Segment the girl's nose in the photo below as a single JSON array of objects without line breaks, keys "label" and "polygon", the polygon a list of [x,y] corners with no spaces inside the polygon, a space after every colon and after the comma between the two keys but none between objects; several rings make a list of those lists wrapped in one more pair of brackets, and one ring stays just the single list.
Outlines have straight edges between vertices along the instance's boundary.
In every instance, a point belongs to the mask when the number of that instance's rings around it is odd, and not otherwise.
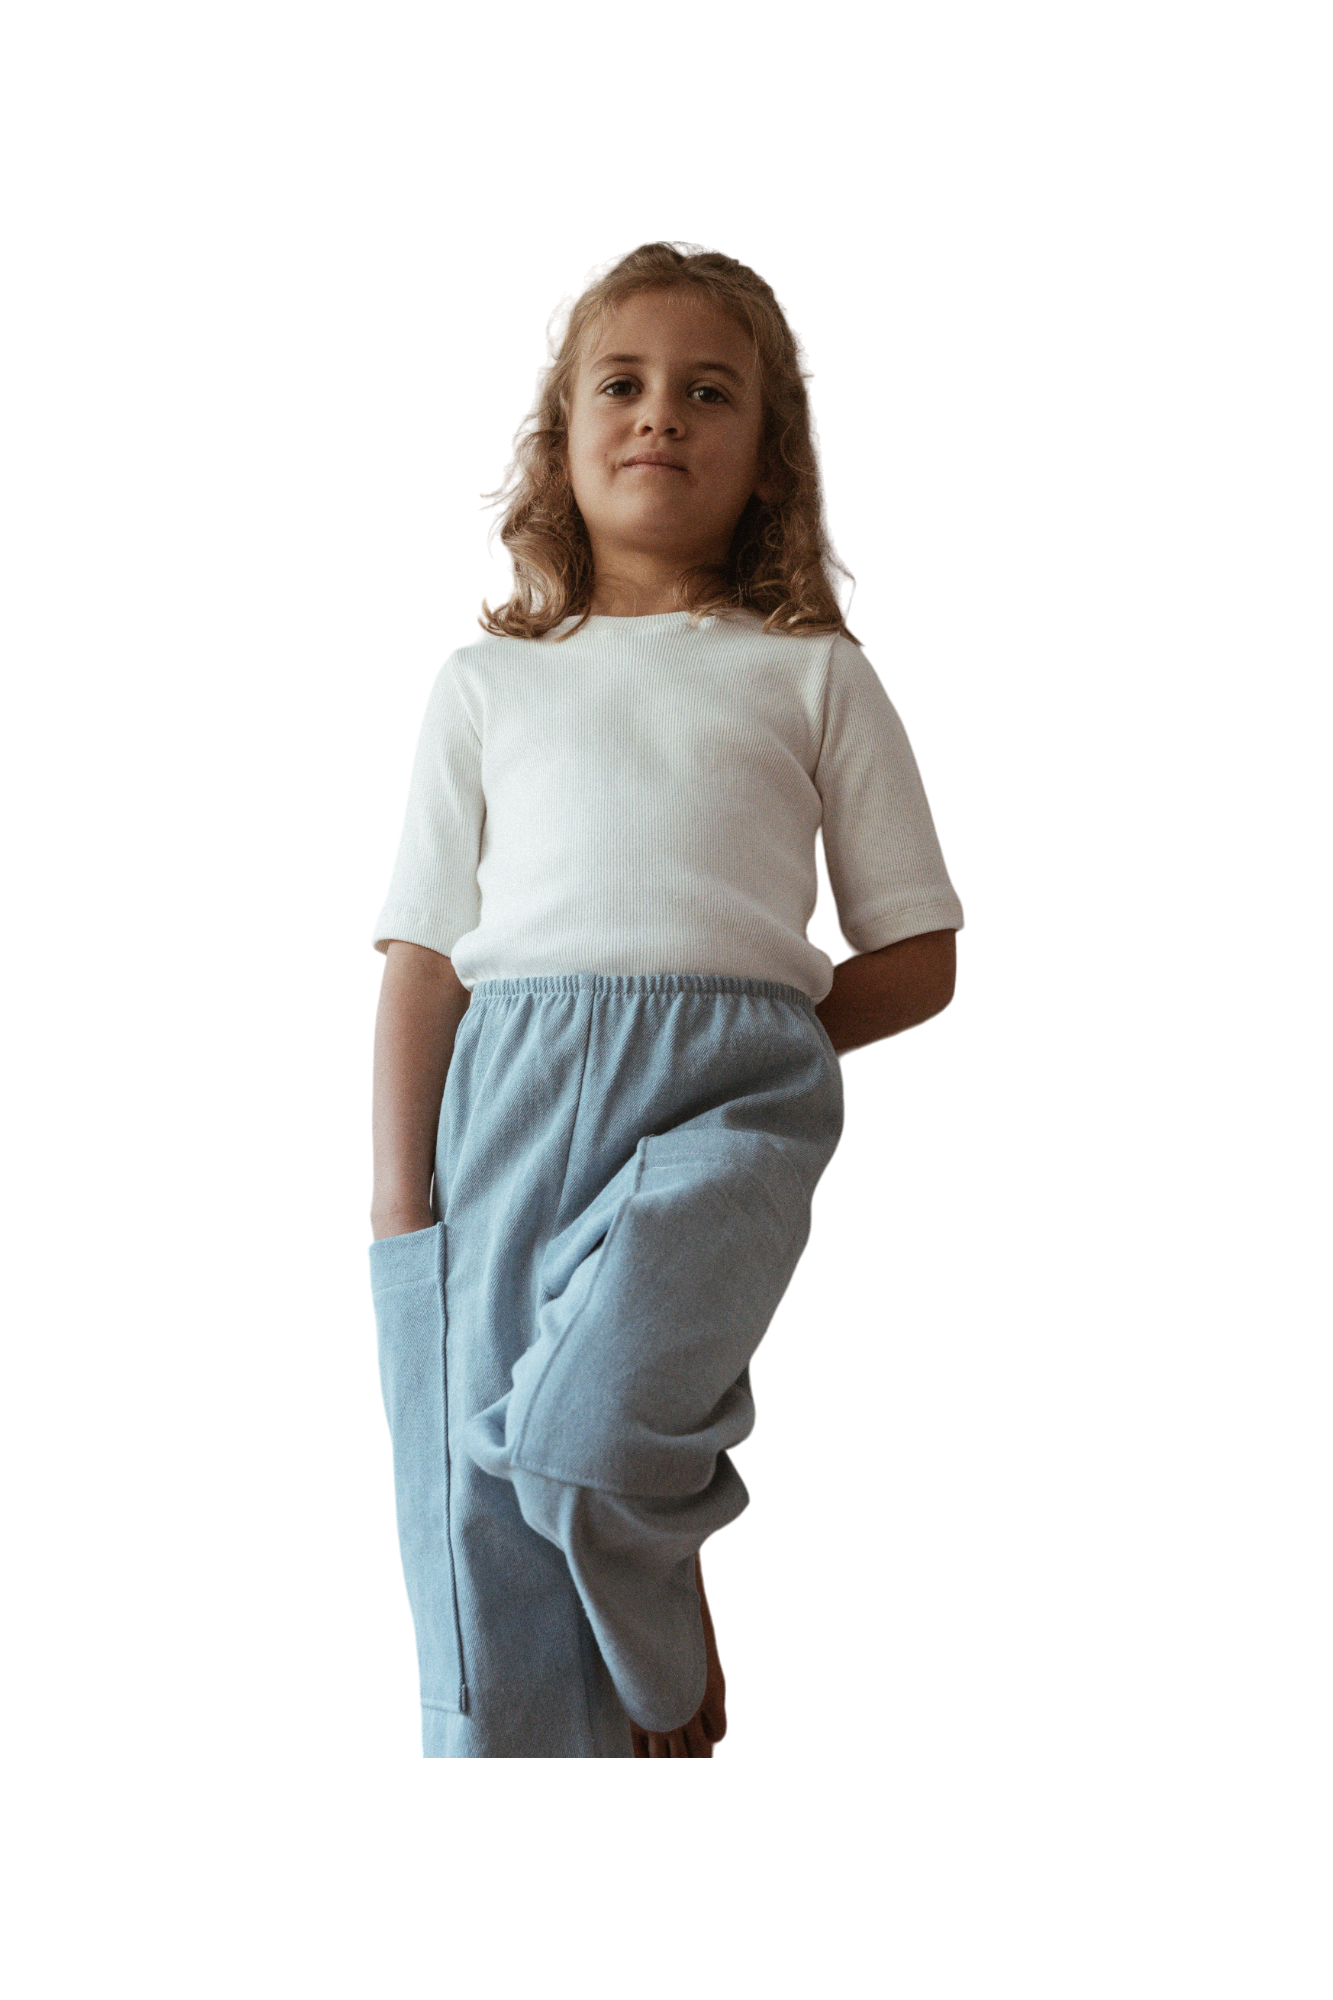
[{"label": "girl's nose", "polygon": [[644,405],[635,430],[640,434],[650,431],[660,434],[677,433],[680,427],[679,414],[674,403],[664,397]]}]

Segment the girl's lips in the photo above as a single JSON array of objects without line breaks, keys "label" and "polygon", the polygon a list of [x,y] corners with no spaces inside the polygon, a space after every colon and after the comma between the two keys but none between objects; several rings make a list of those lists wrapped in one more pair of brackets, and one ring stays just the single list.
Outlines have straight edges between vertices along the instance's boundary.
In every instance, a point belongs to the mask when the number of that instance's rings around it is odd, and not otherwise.
[{"label": "girl's lips", "polygon": [[685,471],[686,468],[673,462],[659,459],[636,457],[624,462],[623,469],[638,468],[662,470],[676,470]]}]

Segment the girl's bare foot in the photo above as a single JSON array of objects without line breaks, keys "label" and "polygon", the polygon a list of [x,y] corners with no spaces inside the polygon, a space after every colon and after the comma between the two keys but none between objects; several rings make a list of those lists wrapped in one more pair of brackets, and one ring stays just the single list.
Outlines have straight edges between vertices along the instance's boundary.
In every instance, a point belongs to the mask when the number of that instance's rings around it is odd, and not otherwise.
[{"label": "girl's bare foot", "polygon": [[700,1559],[696,1553],[695,1571],[701,1606],[707,1661],[707,1679],[703,1699],[697,1713],[680,1729],[663,1733],[643,1730],[631,1721],[633,1753],[636,1757],[712,1757],[714,1744],[726,1733],[725,1684],[709,1608],[704,1589]]}]

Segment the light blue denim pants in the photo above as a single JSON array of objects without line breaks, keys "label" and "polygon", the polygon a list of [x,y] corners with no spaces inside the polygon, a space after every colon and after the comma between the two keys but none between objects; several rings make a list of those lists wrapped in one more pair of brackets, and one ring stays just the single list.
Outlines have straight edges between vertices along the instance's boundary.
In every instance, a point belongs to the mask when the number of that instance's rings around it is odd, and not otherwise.
[{"label": "light blue denim pants", "polygon": [[458,1030],[438,1128],[435,1227],[370,1246],[383,1395],[392,1439],[401,1554],[417,1637],[426,1757],[631,1756],[630,1722],[669,1731],[695,1714],[704,1693],[706,1657],[693,1560],[704,1539],[740,1514],[749,1497],[729,1454],[755,1422],[747,1368],[808,1239],[812,1193],[842,1134],[840,1063],[807,995],[779,982],[707,974],[578,974],[479,981]]}]

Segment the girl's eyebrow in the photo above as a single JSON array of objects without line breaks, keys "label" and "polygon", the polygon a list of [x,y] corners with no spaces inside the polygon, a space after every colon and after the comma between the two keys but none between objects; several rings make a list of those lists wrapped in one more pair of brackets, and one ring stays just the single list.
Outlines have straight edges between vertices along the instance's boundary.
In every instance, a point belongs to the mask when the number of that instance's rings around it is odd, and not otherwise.
[{"label": "girl's eyebrow", "polygon": [[[606,365],[643,365],[644,357],[637,355],[621,353],[611,353],[597,357],[591,365],[594,369]],[[743,379],[738,371],[729,365],[718,361],[701,360],[688,363],[689,372],[705,369],[723,373],[739,383]]]}]

